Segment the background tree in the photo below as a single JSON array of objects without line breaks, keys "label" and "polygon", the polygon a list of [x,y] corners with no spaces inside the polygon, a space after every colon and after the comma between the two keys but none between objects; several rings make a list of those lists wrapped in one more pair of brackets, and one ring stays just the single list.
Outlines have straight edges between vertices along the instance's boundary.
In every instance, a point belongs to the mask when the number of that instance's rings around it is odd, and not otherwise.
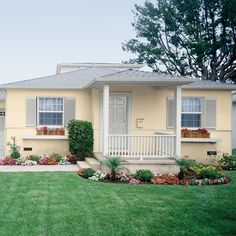
[{"label": "background tree", "polygon": [[131,52],[137,55],[137,58],[129,60],[129,63],[146,63],[155,71],[166,72],[177,75],[199,77],[210,80],[219,80],[223,82],[236,82],[236,0],[157,0],[154,5],[153,1],[146,1],[143,6],[135,5],[135,9],[133,12],[135,16],[135,22],[132,24],[136,32],[136,39],[132,39],[122,44],[123,50]]}]

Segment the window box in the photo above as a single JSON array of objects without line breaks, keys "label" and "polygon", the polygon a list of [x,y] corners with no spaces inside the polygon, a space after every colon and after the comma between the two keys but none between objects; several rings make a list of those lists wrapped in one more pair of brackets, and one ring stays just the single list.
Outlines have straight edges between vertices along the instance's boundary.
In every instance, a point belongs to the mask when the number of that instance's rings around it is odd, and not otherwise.
[{"label": "window box", "polygon": [[203,128],[200,128],[196,130],[182,129],[181,132],[181,137],[184,138],[210,138],[210,134],[207,130]]},{"label": "window box", "polygon": [[36,129],[37,133],[35,134],[40,135],[65,135],[65,129],[63,128],[52,128],[48,129],[47,127],[41,127],[43,128],[38,128]]}]

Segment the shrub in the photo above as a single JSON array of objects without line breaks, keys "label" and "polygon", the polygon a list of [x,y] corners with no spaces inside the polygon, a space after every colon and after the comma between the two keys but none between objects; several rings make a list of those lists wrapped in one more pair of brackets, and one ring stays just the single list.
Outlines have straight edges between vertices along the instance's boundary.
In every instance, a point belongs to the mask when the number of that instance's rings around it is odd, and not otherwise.
[{"label": "shrub", "polygon": [[39,163],[42,158],[41,156],[37,155],[31,155],[27,157],[27,160],[35,161],[35,162]]},{"label": "shrub", "polygon": [[91,168],[84,168],[86,169],[82,169],[81,173],[80,171],[80,176],[82,176],[82,177],[87,179],[93,176],[95,172],[95,170]]},{"label": "shrub", "polygon": [[219,164],[222,165],[223,168],[229,170],[236,170],[236,156],[229,155],[228,153],[223,153],[223,155],[221,159],[219,160]]},{"label": "shrub", "polygon": [[20,158],[20,151],[19,153],[20,148],[21,147],[17,146],[16,141],[16,137],[11,137],[12,142],[8,142],[7,144],[10,148],[10,157],[16,159]]},{"label": "shrub", "polygon": [[104,161],[104,165],[110,169],[111,173],[111,179],[113,180],[117,179],[116,178],[117,173],[121,168],[122,163],[126,162],[119,157],[106,157],[106,160]]},{"label": "shrub", "polygon": [[56,159],[54,158],[45,156],[45,157],[42,158],[39,163],[41,165],[56,165],[57,163]]},{"label": "shrub", "polygon": [[75,155],[83,159],[88,156],[92,156],[93,150],[94,141],[93,138],[93,132],[92,123],[87,121],[75,120],[71,120],[68,125],[69,145],[69,149],[72,155]]},{"label": "shrub", "polygon": [[52,159],[53,158],[58,162],[59,162],[63,159],[63,155],[57,153],[53,153],[49,155]]},{"label": "shrub", "polygon": [[187,170],[192,170],[196,167],[197,163],[195,160],[191,159],[181,158],[183,159],[180,159],[176,161],[178,165],[180,168],[180,170],[184,171]]},{"label": "shrub", "polygon": [[154,175],[150,170],[146,170],[142,169],[141,170],[137,170],[134,176],[134,178],[144,182],[150,182],[150,181],[154,176]]},{"label": "shrub", "polygon": [[207,178],[212,179],[216,179],[224,176],[223,172],[221,168],[219,168],[212,166],[203,165],[201,164],[202,165],[197,165],[194,170],[197,177],[201,179]]}]

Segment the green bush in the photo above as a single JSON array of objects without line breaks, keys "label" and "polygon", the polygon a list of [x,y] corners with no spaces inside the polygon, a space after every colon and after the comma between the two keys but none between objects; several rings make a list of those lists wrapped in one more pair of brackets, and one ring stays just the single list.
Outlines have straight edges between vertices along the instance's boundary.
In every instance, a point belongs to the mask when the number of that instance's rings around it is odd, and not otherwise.
[{"label": "green bush", "polygon": [[26,158],[29,160],[36,161],[38,164],[40,161],[40,160],[42,157],[38,155],[31,155]]},{"label": "green bush", "polygon": [[232,156],[227,153],[223,153],[223,157],[219,160],[219,164],[225,169],[230,170],[236,170],[236,156]]},{"label": "green bush", "polygon": [[154,175],[150,170],[146,170],[142,169],[141,170],[137,170],[134,176],[134,178],[144,182],[150,182],[150,181],[154,176]]},{"label": "green bush", "polygon": [[57,153],[53,153],[48,156],[52,158],[53,158],[58,162],[59,162],[63,159],[63,155]]},{"label": "green bush", "polygon": [[10,157],[14,159],[16,159],[20,158],[20,154],[19,150],[20,152],[20,148],[16,143],[16,137],[11,137],[12,141],[13,142],[8,142],[7,144],[10,148]]},{"label": "green bush", "polygon": [[95,172],[95,170],[91,168],[85,168],[84,170],[83,168],[81,175],[83,178],[87,178],[87,179],[91,177],[92,177]]},{"label": "green bush", "polygon": [[218,168],[213,166],[200,164],[201,165],[197,165],[194,169],[196,176],[201,179],[207,178],[212,179],[216,179],[224,176],[223,172],[221,168]]},{"label": "green bush", "polygon": [[93,152],[93,147],[94,143],[93,136],[93,132],[92,123],[87,121],[75,120],[71,120],[68,125],[69,143],[69,149],[72,154],[83,159],[88,156],[92,156]]}]

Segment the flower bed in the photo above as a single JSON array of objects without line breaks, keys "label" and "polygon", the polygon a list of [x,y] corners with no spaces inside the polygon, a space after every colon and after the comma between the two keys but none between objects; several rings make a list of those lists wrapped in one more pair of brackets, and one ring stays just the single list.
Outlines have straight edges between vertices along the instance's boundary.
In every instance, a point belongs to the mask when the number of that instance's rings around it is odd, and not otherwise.
[{"label": "flower bed", "polygon": [[[90,168],[86,169],[82,169],[78,171],[78,175],[82,177],[90,180],[104,182],[121,183],[136,184],[134,185],[141,184],[147,184],[168,185],[179,185],[190,186],[213,185],[226,184],[230,182],[230,178],[222,176],[222,177],[217,178],[213,179],[209,178],[198,179],[194,177],[195,178],[189,178],[187,177],[181,180],[176,176],[172,174],[160,174],[153,177],[149,182],[140,180],[135,177],[137,175],[129,175],[123,172],[120,172],[116,174],[117,177],[114,181],[111,177],[110,173],[107,173],[99,170],[95,171]],[[84,174],[88,173],[89,171],[90,175]]]},{"label": "flower bed", "polygon": [[2,158],[0,158],[0,165],[19,165],[26,166],[45,165],[65,165],[72,164],[68,161],[67,157],[63,157],[63,156],[59,154],[53,153],[54,154],[41,156],[35,155],[31,155],[25,158],[26,159],[19,158],[15,159],[10,157]]}]

